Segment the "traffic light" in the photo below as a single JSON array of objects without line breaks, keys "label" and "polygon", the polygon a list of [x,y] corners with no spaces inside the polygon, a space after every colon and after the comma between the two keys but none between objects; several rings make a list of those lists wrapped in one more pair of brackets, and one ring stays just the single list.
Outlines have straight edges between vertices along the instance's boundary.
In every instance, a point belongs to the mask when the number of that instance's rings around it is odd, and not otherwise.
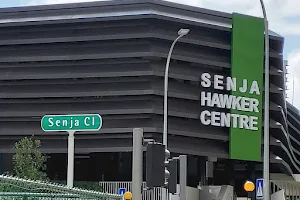
[{"label": "traffic light", "polygon": [[165,176],[165,181],[164,186],[167,187],[169,182],[170,175],[170,171],[168,169],[170,154],[169,150],[165,149],[164,156],[165,154],[165,159],[164,163],[165,169],[164,178]]},{"label": "traffic light", "polygon": [[146,181],[147,187],[151,188],[155,187],[159,187],[163,185],[164,185],[165,179],[165,175],[164,177],[165,171],[165,164],[164,166],[165,158],[164,154],[165,150],[165,146],[161,144],[157,143],[148,143],[146,153]]},{"label": "traffic light", "polygon": [[175,194],[177,191],[177,175],[178,159],[172,159],[169,161],[168,168],[169,173],[170,171],[170,176],[168,180],[168,187],[169,193]]},{"label": "traffic light", "polygon": [[166,168],[168,161],[167,161],[170,155],[169,151],[165,149],[165,145],[164,145],[160,143],[148,143],[146,153],[146,183],[149,188],[166,186],[167,183],[170,175],[169,171]]}]

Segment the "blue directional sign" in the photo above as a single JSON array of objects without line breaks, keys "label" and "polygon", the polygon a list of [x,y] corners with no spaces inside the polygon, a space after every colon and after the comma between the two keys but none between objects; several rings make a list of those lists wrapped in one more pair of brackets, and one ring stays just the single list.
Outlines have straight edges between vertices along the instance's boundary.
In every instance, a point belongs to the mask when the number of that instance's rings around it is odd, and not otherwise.
[{"label": "blue directional sign", "polygon": [[125,194],[126,190],[126,188],[119,188],[119,190],[118,194],[123,195]]},{"label": "blue directional sign", "polygon": [[257,179],[256,182],[256,199],[263,199],[263,193],[264,179]]}]

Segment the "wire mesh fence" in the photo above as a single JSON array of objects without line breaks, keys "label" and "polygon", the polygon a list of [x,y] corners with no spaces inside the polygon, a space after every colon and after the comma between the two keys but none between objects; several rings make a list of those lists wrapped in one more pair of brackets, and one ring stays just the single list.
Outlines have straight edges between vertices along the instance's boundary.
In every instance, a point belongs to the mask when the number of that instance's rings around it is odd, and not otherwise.
[{"label": "wire mesh fence", "polygon": [[55,199],[59,200],[78,199],[82,199],[79,195],[69,194],[65,194],[47,193],[34,193],[16,192],[0,192],[0,199],[13,200],[19,200],[17,199],[24,200],[22,199],[31,200],[44,200]]},{"label": "wire mesh fence", "polygon": [[12,176],[0,175],[0,200],[11,200],[15,199],[16,200],[35,200],[40,199],[44,200],[49,199],[56,200],[79,199],[90,199],[113,200],[119,200],[123,197],[120,195],[107,193],[96,191],[77,188],[70,188],[64,185],[56,183],[52,183],[43,181],[36,181],[24,179],[17,178]]}]

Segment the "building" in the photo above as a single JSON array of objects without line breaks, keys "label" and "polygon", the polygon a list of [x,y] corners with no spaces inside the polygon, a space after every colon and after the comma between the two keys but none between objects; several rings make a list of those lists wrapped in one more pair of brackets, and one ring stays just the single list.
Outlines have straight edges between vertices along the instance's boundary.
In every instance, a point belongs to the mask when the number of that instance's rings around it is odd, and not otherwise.
[{"label": "building", "polygon": [[[201,84],[201,75],[206,72],[212,75],[230,76],[233,57],[232,34],[233,15],[156,0],[125,0],[74,4],[0,9],[0,67],[1,91],[0,95],[1,109],[0,115],[1,172],[11,170],[11,157],[14,143],[23,137],[33,135],[42,141],[42,151],[48,154],[47,171],[50,178],[66,179],[67,134],[63,132],[47,133],[43,132],[40,126],[41,117],[46,114],[100,113],[103,118],[103,128],[98,132],[89,133],[81,132],[76,135],[75,180],[99,181],[104,180],[131,180],[131,159],[132,129],[138,127],[144,128],[145,137],[161,141],[163,128],[163,91],[165,64],[168,51],[180,28],[190,28],[190,33],[176,44],[171,61],[169,79],[169,149],[173,155],[188,154],[188,185],[195,186],[200,182],[204,184],[231,184],[236,186],[236,191],[242,195],[242,184],[247,179],[254,179],[262,176],[262,163],[257,158],[261,145],[253,146],[256,152],[250,159],[230,159],[230,145],[229,128],[201,124],[200,113],[210,107],[200,106],[201,91],[216,92],[210,88],[204,90]],[[284,38],[270,30],[270,153],[271,173],[299,174],[300,161],[299,144],[300,117],[297,110],[286,102],[285,91],[286,80],[282,54],[283,50]],[[250,21],[257,26],[256,41],[258,51],[254,60],[260,71],[257,75],[260,89],[262,89],[263,40],[261,19],[249,17]],[[213,177],[205,177],[207,160],[213,170]],[[261,141],[262,129],[259,125],[255,141]],[[262,100],[259,101],[259,120],[262,119]],[[246,68],[242,70],[236,65],[236,73],[241,75]],[[252,41],[251,34],[237,40],[244,42],[247,37]],[[247,62],[237,59],[236,62],[249,66]],[[244,16],[238,15],[237,22]],[[248,152],[246,148],[239,152]],[[244,74],[253,76],[252,72]],[[259,91],[261,99],[263,91]]]}]

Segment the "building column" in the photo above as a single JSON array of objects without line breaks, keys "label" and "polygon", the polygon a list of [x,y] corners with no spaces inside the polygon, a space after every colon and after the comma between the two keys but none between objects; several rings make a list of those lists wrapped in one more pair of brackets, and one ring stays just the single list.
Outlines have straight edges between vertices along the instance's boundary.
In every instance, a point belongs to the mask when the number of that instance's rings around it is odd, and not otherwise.
[{"label": "building column", "polygon": [[0,153],[0,174],[3,174],[4,173],[3,166],[3,153]]},{"label": "building column", "polygon": [[202,186],[207,185],[206,169],[206,165],[207,157],[198,157],[198,175],[199,181]]},{"label": "building column", "polygon": [[208,157],[207,161],[206,162],[206,173],[207,185],[213,185],[214,183],[214,163],[217,162],[217,158],[215,157]]},{"label": "building column", "polygon": [[236,161],[232,160],[228,159],[227,161],[226,159],[225,170],[227,177],[226,179],[228,180],[228,185],[230,185],[234,187],[235,187],[235,178],[234,180],[235,175],[234,162]]}]

